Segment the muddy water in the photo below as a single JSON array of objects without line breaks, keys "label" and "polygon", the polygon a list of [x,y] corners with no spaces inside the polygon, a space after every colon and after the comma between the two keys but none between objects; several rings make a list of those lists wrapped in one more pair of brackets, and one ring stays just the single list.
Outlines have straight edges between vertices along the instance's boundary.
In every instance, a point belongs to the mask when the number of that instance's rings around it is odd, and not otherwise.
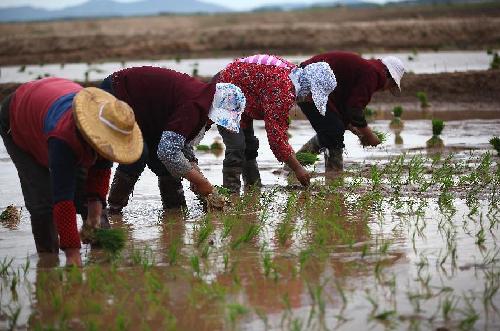
[{"label": "muddy water", "polygon": [[[199,59],[144,61],[134,61],[101,63],[89,64],[85,63],[51,64],[42,65],[36,64],[24,66],[8,66],[0,67],[0,83],[15,82],[24,82],[48,75],[81,81],[103,79],[113,72],[125,67],[150,65],[167,67],[183,73],[192,74],[196,71],[197,75],[211,77],[233,60],[232,58],[201,58]],[[416,73],[433,73],[478,70],[488,70],[492,58],[484,51],[439,51],[441,52],[399,53],[385,53],[363,54],[364,58],[381,58],[388,55],[395,55],[401,58],[405,64],[408,71]],[[305,55],[303,56],[284,56],[297,64],[311,56]]]},{"label": "muddy water", "polygon": [[[126,229],[130,241],[121,258],[110,264],[101,250],[84,247],[83,252],[88,265],[81,273],[46,267],[54,261],[36,258],[27,213],[23,212],[20,224],[0,225],[0,260],[15,258],[0,281],[1,299],[0,329],[7,329],[19,307],[18,329],[34,329],[39,326],[84,330],[99,329],[172,329],[187,330],[242,329],[344,329],[351,330],[395,328],[434,329],[441,327],[452,329],[498,329],[500,318],[495,310],[500,300],[500,267],[498,257],[498,182],[486,182],[486,177],[493,176],[498,157],[492,158],[485,173],[477,169],[489,147],[488,140],[498,132],[498,120],[447,121],[442,137],[446,145],[445,153],[455,153],[449,162],[433,160],[423,146],[431,134],[430,120],[406,121],[397,144],[386,120],[371,124],[376,129],[388,133],[387,142],[380,148],[361,148],[353,135],[346,133],[346,179],[332,182],[326,192],[322,174],[315,178],[316,185],[309,191],[302,191],[280,171],[281,165],[275,161],[267,145],[262,123],[255,123],[261,145],[259,160],[264,187],[260,193],[248,194],[223,214],[211,213],[207,221],[199,203],[188,189],[188,209],[186,213],[170,213],[162,217],[155,176],[147,169],[139,181],[123,220],[114,220],[114,225]],[[12,203],[23,205],[15,169],[0,145],[0,208]],[[403,185],[409,169],[397,170],[397,162],[390,161],[406,152],[405,165],[416,155],[422,156],[424,170],[414,181],[435,177],[441,184],[431,185],[421,194],[417,189],[426,183]],[[202,171],[216,184],[221,184],[222,155],[198,153]],[[292,146],[296,149],[313,134],[306,121],[293,121],[290,131]],[[216,130],[210,130],[202,143],[208,144],[219,138]],[[452,169],[454,185],[446,191],[447,170]],[[377,187],[372,165],[377,165],[382,179]],[[200,239],[207,223],[211,225],[207,239]],[[314,170],[320,174],[324,171],[322,159]],[[473,183],[466,188],[459,186],[460,180]],[[18,278],[13,286],[14,270],[18,270]],[[20,268],[29,260],[25,273]],[[58,264],[63,265],[65,258],[61,255]],[[466,194],[478,190],[477,195]]]}]

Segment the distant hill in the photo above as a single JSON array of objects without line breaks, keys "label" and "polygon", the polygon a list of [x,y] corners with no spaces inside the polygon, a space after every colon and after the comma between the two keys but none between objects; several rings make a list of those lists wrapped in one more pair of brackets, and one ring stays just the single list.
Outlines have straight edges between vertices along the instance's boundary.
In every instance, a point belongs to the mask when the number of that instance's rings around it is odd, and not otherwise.
[{"label": "distant hill", "polygon": [[309,8],[332,7],[338,6],[353,7],[370,7],[398,5],[413,5],[446,4],[461,4],[470,3],[491,2],[496,0],[398,0],[400,1],[389,0],[384,4],[377,3],[363,0],[319,0],[313,4],[299,3],[276,3],[255,8],[252,10],[256,12],[269,11],[283,11],[300,10]]},{"label": "distant hill", "polygon": [[231,10],[217,5],[195,0],[142,0],[135,2],[130,2],[124,3],[111,0],[90,0],[82,4],[58,10],[49,10],[25,6],[0,9],[0,22],[15,21],[49,20],[58,19],[69,19],[93,17],[135,16],[156,15],[166,13],[184,14],[189,13],[204,13],[227,12]]}]

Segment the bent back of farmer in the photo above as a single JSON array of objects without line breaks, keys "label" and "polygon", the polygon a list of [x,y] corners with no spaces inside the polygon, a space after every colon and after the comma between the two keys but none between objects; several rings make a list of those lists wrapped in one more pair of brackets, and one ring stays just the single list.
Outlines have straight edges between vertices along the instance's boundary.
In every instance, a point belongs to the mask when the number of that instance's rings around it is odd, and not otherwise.
[{"label": "bent back of farmer", "polygon": [[[79,250],[81,246],[76,221],[77,206],[85,222],[98,227],[108,188],[110,172],[112,161],[131,162],[139,157],[142,147],[142,138],[130,108],[102,90],[83,87],[69,80],[58,78],[47,78],[21,85],[16,91],[2,102],[0,121],[0,133],[8,152],[18,171],[26,207],[30,213],[32,230],[38,253],[57,253],[60,247],[65,251],[68,264],[81,264]],[[82,205],[88,205],[88,210],[83,210]],[[126,133],[115,132],[115,128]]]},{"label": "bent back of farmer", "polygon": [[233,83],[242,89],[247,99],[247,104],[242,119],[242,132],[238,134],[233,134],[219,127],[219,131],[222,136],[226,146],[225,157],[223,164],[223,185],[234,192],[239,192],[241,184],[240,178],[242,174],[245,185],[260,185],[260,177],[256,160],[258,153],[259,142],[253,131],[253,119],[264,120],[267,135],[270,147],[278,161],[287,163],[303,185],[308,185],[310,179],[309,175],[296,159],[295,154],[289,143],[287,134],[289,111],[298,97],[313,93],[316,101],[326,104],[327,96],[335,87],[335,77],[327,65],[314,64],[305,70],[282,58],[272,55],[260,54],[234,60],[214,78],[220,82]]},{"label": "bent back of farmer", "polygon": [[121,214],[124,207],[128,204],[128,200],[138,179],[146,165],[157,175],[162,203],[164,210],[183,207],[186,203],[181,181],[182,176],[187,178],[198,193],[205,197],[213,192],[213,188],[209,181],[204,177],[197,166],[197,160],[193,151],[193,142],[201,140],[205,131],[205,127],[211,115],[218,112],[222,115],[227,114],[229,119],[226,124],[232,129],[239,130],[239,120],[244,107],[244,96],[240,89],[230,84],[205,83],[186,74],[163,68],[145,66],[125,69],[114,73],[104,80],[101,86],[107,89],[119,99],[125,101],[132,107],[139,125],[144,135],[144,150],[140,160],[130,165],[119,165],[113,180],[108,201],[111,214]]},{"label": "bent back of farmer", "polygon": [[368,126],[364,116],[364,110],[375,92],[389,90],[394,91],[399,90],[401,77],[404,73],[404,67],[401,61],[394,57],[387,57],[383,59],[364,59],[356,53],[333,51],[317,55],[301,63],[302,68],[314,63],[326,61],[334,73],[338,83],[336,89],[330,94],[325,116],[321,116],[313,103],[306,101],[300,102],[299,106],[311,123],[317,134],[299,150],[319,153],[320,149],[325,149],[326,170],[341,170],[343,166],[342,156],[344,145],[344,133],[347,128],[359,136],[363,145],[377,146],[380,142]]}]

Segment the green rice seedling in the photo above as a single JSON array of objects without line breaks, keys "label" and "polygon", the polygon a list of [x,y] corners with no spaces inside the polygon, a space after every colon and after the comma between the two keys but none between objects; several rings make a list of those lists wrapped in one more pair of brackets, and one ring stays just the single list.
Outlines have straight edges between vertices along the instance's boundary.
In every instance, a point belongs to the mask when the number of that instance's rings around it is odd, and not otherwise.
[{"label": "green rice seedling", "polygon": [[16,307],[14,310],[12,307],[8,306],[7,308],[8,312],[9,313],[5,312],[7,316],[6,316],[8,320],[8,330],[16,330],[17,325],[21,310],[21,307]]},{"label": "green rice seedling", "polygon": [[499,69],[500,69],[500,57],[498,53],[496,52],[495,52],[491,55],[493,55],[492,59],[490,63],[490,69],[494,70]]},{"label": "green rice seedling", "polygon": [[193,77],[197,77],[198,75],[199,70],[198,69],[198,65],[200,65],[196,62],[192,65],[193,67],[192,71],[192,75]]},{"label": "green rice seedling", "polygon": [[318,155],[314,153],[306,152],[298,152],[297,154],[296,152],[296,157],[300,164],[304,166],[307,166],[314,165],[319,159]]},{"label": "green rice seedling", "polygon": [[202,144],[198,145],[196,147],[197,152],[198,151],[208,151],[210,150],[210,146]]},{"label": "green rice seedling", "polygon": [[96,244],[112,254],[116,254],[124,248],[127,235],[124,229],[118,228],[114,228],[112,229],[96,229],[94,233],[95,239]]},{"label": "green rice seedling", "polygon": [[11,266],[13,261],[14,261],[14,258],[7,259],[9,258],[7,257],[3,257],[5,258],[1,261],[0,262],[0,275],[1,277],[5,277],[8,276],[8,271]]},{"label": "green rice seedling", "polygon": [[194,272],[197,276],[199,276],[201,271],[200,266],[199,257],[196,255],[192,255],[190,259],[191,266]]},{"label": "green rice seedling", "polygon": [[168,260],[170,265],[174,265],[177,263],[179,252],[179,248],[181,244],[181,240],[179,238],[175,238],[172,242],[168,248]]},{"label": "green rice seedling", "polygon": [[207,215],[202,221],[202,223],[198,231],[198,237],[196,242],[196,246],[198,246],[198,247],[207,240],[207,239],[213,231],[214,227],[210,220],[210,219]]},{"label": "green rice seedling", "polygon": [[418,91],[416,95],[420,102],[420,106],[422,110],[426,110],[430,105],[428,102],[427,94],[425,92],[421,91]]},{"label": "green rice seedling", "polygon": [[493,147],[496,151],[498,156],[499,155],[500,157],[500,139],[497,135],[489,140],[489,142]]},{"label": "green rice seedling", "polygon": [[433,119],[432,122],[432,129],[433,135],[426,143],[427,148],[443,148],[444,146],[443,140],[439,137],[441,134],[443,130],[445,125],[443,120],[437,119]]},{"label": "green rice seedling", "polygon": [[389,127],[394,130],[399,130],[403,129],[404,125],[401,119],[401,116],[403,112],[403,107],[401,106],[397,106],[392,109],[393,118],[390,123]]},{"label": "green rice seedling", "polygon": [[371,108],[367,107],[366,107],[363,112],[364,112],[365,117],[370,117],[375,115],[376,113],[376,111]]},{"label": "green rice seedling", "polygon": [[247,243],[251,241],[259,233],[261,228],[260,225],[253,224],[249,224],[245,233],[234,241],[231,246],[232,249],[237,249],[243,243]]},{"label": "green rice seedling", "polygon": [[460,299],[453,296],[448,295],[444,300],[441,305],[442,313],[444,320],[449,320],[451,316],[451,314],[453,314],[456,309],[459,300]]},{"label": "green rice seedling", "polygon": [[155,261],[153,252],[151,248],[146,246],[142,251],[137,249],[133,249],[131,255],[131,259],[133,264],[138,265],[142,265],[144,271],[148,270],[153,266]]},{"label": "green rice seedling", "polygon": [[387,134],[383,132],[376,130],[372,130],[373,132],[377,137],[380,141],[381,145],[382,144],[387,140]]},{"label": "green rice seedling", "polygon": [[239,318],[249,313],[250,311],[249,309],[242,305],[237,303],[230,303],[232,304],[227,304],[226,308],[227,310],[227,315],[233,327],[234,327],[237,320]]},{"label": "green rice seedling", "polygon": [[225,197],[229,197],[231,195],[231,191],[229,189],[222,186],[214,185],[214,187],[217,191],[218,194]]}]

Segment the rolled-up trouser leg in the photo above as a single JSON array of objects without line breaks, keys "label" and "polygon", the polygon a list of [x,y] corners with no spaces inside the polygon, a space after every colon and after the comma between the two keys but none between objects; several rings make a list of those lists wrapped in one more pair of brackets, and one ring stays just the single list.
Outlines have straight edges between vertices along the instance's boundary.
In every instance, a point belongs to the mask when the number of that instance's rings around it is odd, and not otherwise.
[{"label": "rolled-up trouser leg", "polygon": [[217,127],[225,145],[225,158],[223,162],[223,186],[234,193],[239,193],[241,188],[241,177],[245,160],[245,150],[246,146],[245,141],[245,136],[243,130],[241,130],[237,133],[231,132],[220,126]]},{"label": "rolled-up trouser leg", "polygon": [[52,195],[50,181],[50,174],[48,168],[41,166],[31,155],[27,153],[15,144],[10,133],[8,117],[9,105],[10,97],[7,97],[2,104],[0,110],[0,133],[7,151],[17,170],[26,207],[30,213],[32,230],[37,252],[57,253],[59,248],[59,242],[56,228],[52,216]]}]

